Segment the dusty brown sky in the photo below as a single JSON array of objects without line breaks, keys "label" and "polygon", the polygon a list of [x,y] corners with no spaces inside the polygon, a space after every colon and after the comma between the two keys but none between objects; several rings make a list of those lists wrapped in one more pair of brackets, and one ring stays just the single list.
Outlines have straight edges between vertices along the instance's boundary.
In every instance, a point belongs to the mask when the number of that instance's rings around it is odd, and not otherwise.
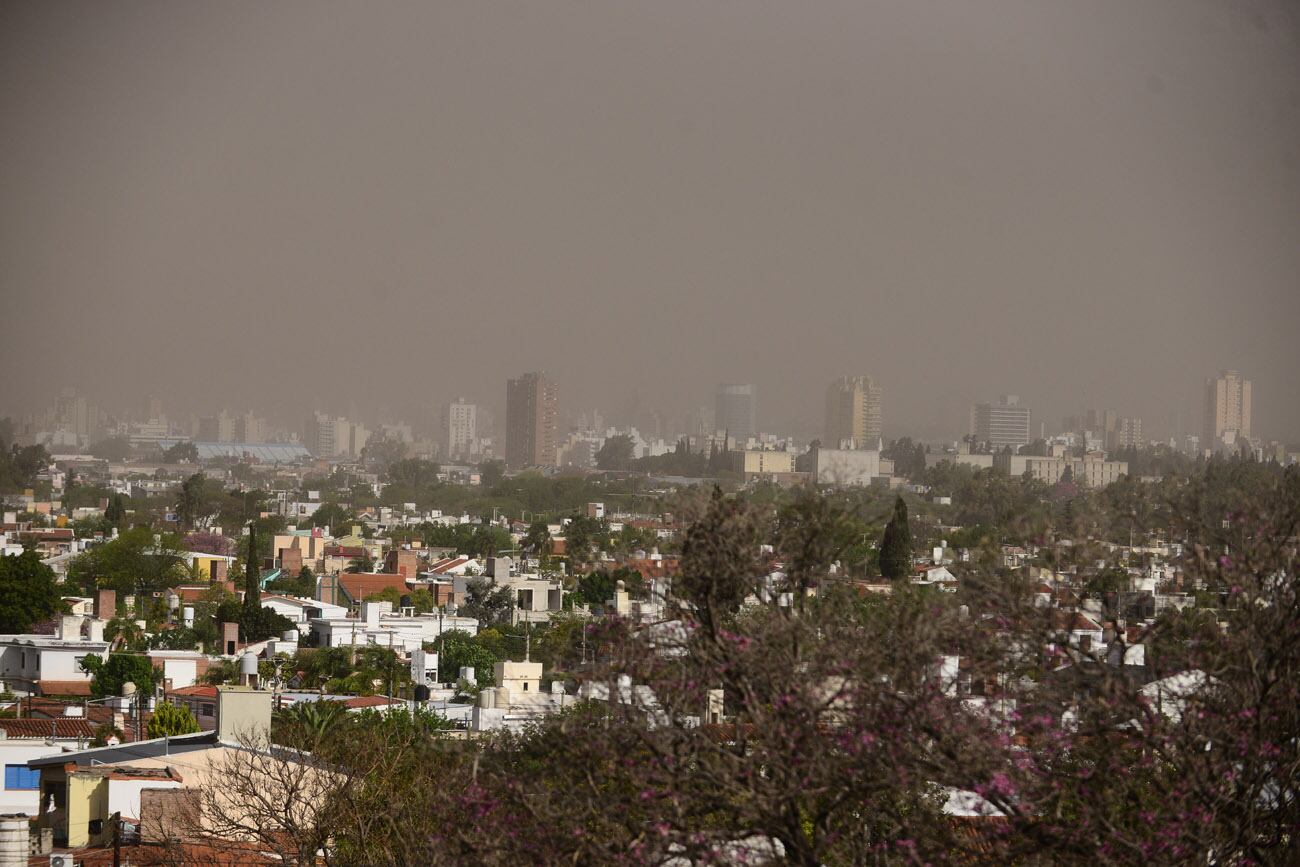
[{"label": "dusty brown sky", "polygon": [[5,3],[0,10],[0,290],[3,294],[3,413],[26,410],[66,383],[123,403],[157,391],[175,408],[390,409],[413,420],[455,394],[500,405],[506,376],[544,367],[559,379],[566,407],[656,405],[674,413],[710,400],[717,381],[756,381],[763,427],[816,431],[826,381],[841,373],[870,372],[886,386],[886,434],[961,434],[970,402],[1016,391],[1051,427],[1076,406],[1103,405],[1145,418],[1150,433],[1198,426],[1198,383],[1221,367],[1238,367],[1254,380],[1255,426],[1262,435],[1300,439],[1296,335],[1300,309],[1300,16],[1292,2],[1007,0],[966,2],[313,3]]}]

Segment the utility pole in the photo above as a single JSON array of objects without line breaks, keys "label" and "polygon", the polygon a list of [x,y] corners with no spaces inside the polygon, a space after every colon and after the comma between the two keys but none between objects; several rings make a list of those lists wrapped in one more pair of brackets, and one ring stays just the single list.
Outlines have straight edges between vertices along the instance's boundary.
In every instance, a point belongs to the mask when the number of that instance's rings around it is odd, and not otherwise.
[{"label": "utility pole", "polygon": [[113,843],[113,867],[121,867],[122,862],[121,855],[122,832],[121,831],[122,824],[120,811],[114,813],[111,820],[113,825],[112,839]]}]

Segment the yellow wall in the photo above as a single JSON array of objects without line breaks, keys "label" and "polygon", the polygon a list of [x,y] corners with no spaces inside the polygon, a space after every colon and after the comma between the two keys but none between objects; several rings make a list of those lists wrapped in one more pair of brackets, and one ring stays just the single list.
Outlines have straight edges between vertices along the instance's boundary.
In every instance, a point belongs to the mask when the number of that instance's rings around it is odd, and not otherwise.
[{"label": "yellow wall", "polygon": [[98,839],[103,839],[102,835],[93,841],[89,832],[89,822],[94,819],[104,820],[107,816],[107,780],[102,777],[80,777],[74,773],[69,779],[67,799],[68,833],[67,847],[74,848],[88,845]]}]

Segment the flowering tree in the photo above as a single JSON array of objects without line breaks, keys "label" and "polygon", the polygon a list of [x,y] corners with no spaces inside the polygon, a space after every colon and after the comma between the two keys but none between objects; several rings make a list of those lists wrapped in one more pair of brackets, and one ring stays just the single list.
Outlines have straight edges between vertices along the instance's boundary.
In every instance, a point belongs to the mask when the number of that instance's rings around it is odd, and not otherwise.
[{"label": "flowering tree", "polygon": [[[1143,626],[1115,623],[1096,641],[1092,621],[1074,608],[1044,607],[1019,573],[972,568],[955,595],[898,581],[884,596],[865,592],[830,569],[854,540],[854,520],[834,501],[809,494],[771,510],[715,495],[684,541],[681,576],[659,622],[601,621],[585,636],[598,661],[578,673],[588,700],[527,730],[472,742],[440,742],[404,736],[361,744],[353,737],[336,761],[364,770],[349,776],[349,802],[369,807],[332,815],[337,845],[385,859],[435,864],[578,863],[625,864],[794,863],[808,865],[892,863],[1285,863],[1300,819],[1300,618],[1294,569],[1300,512],[1300,477],[1291,472],[1227,512],[1189,500],[1182,504],[1185,579],[1223,600],[1205,622],[1164,615]],[[1139,645],[1159,666],[1136,666]]]}]

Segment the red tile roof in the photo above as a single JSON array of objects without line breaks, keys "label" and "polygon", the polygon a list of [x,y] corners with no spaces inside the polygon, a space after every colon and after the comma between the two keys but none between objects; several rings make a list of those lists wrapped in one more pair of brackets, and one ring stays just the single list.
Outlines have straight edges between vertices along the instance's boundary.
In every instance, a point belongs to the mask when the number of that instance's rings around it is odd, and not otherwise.
[{"label": "red tile roof", "polygon": [[[123,861],[134,865],[202,864],[211,867],[247,867],[253,865],[283,863],[279,860],[249,844],[230,841],[171,841],[167,843],[145,843],[122,847]],[[108,867],[114,863],[114,852],[111,846],[104,848],[85,848],[72,850],[76,863],[85,867]]]},{"label": "red tile roof", "polygon": [[350,710],[399,705],[403,703],[401,700],[375,695],[377,696],[362,696],[349,698],[343,701],[344,706]]},{"label": "red tile roof", "polygon": [[367,596],[392,588],[403,594],[410,592],[406,579],[399,574],[381,573],[340,573],[337,577],[339,586],[353,602],[360,602]]},{"label": "red tile roof", "polygon": [[167,693],[169,696],[192,697],[217,699],[217,690],[216,686],[210,685],[192,685],[171,690]]},{"label": "red tile roof", "polygon": [[50,737],[72,739],[93,737],[93,727],[85,719],[73,718],[42,719],[38,718],[19,718],[17,719],[0,719],[0,731],[4,731],[8,738],[23,738],[42,739]]},{"label": "red tile roof", "polygon": [[41,680],[37,683],[43,695],[64,695],[87,696],[91,695],[89,678],[85,681]]}]

